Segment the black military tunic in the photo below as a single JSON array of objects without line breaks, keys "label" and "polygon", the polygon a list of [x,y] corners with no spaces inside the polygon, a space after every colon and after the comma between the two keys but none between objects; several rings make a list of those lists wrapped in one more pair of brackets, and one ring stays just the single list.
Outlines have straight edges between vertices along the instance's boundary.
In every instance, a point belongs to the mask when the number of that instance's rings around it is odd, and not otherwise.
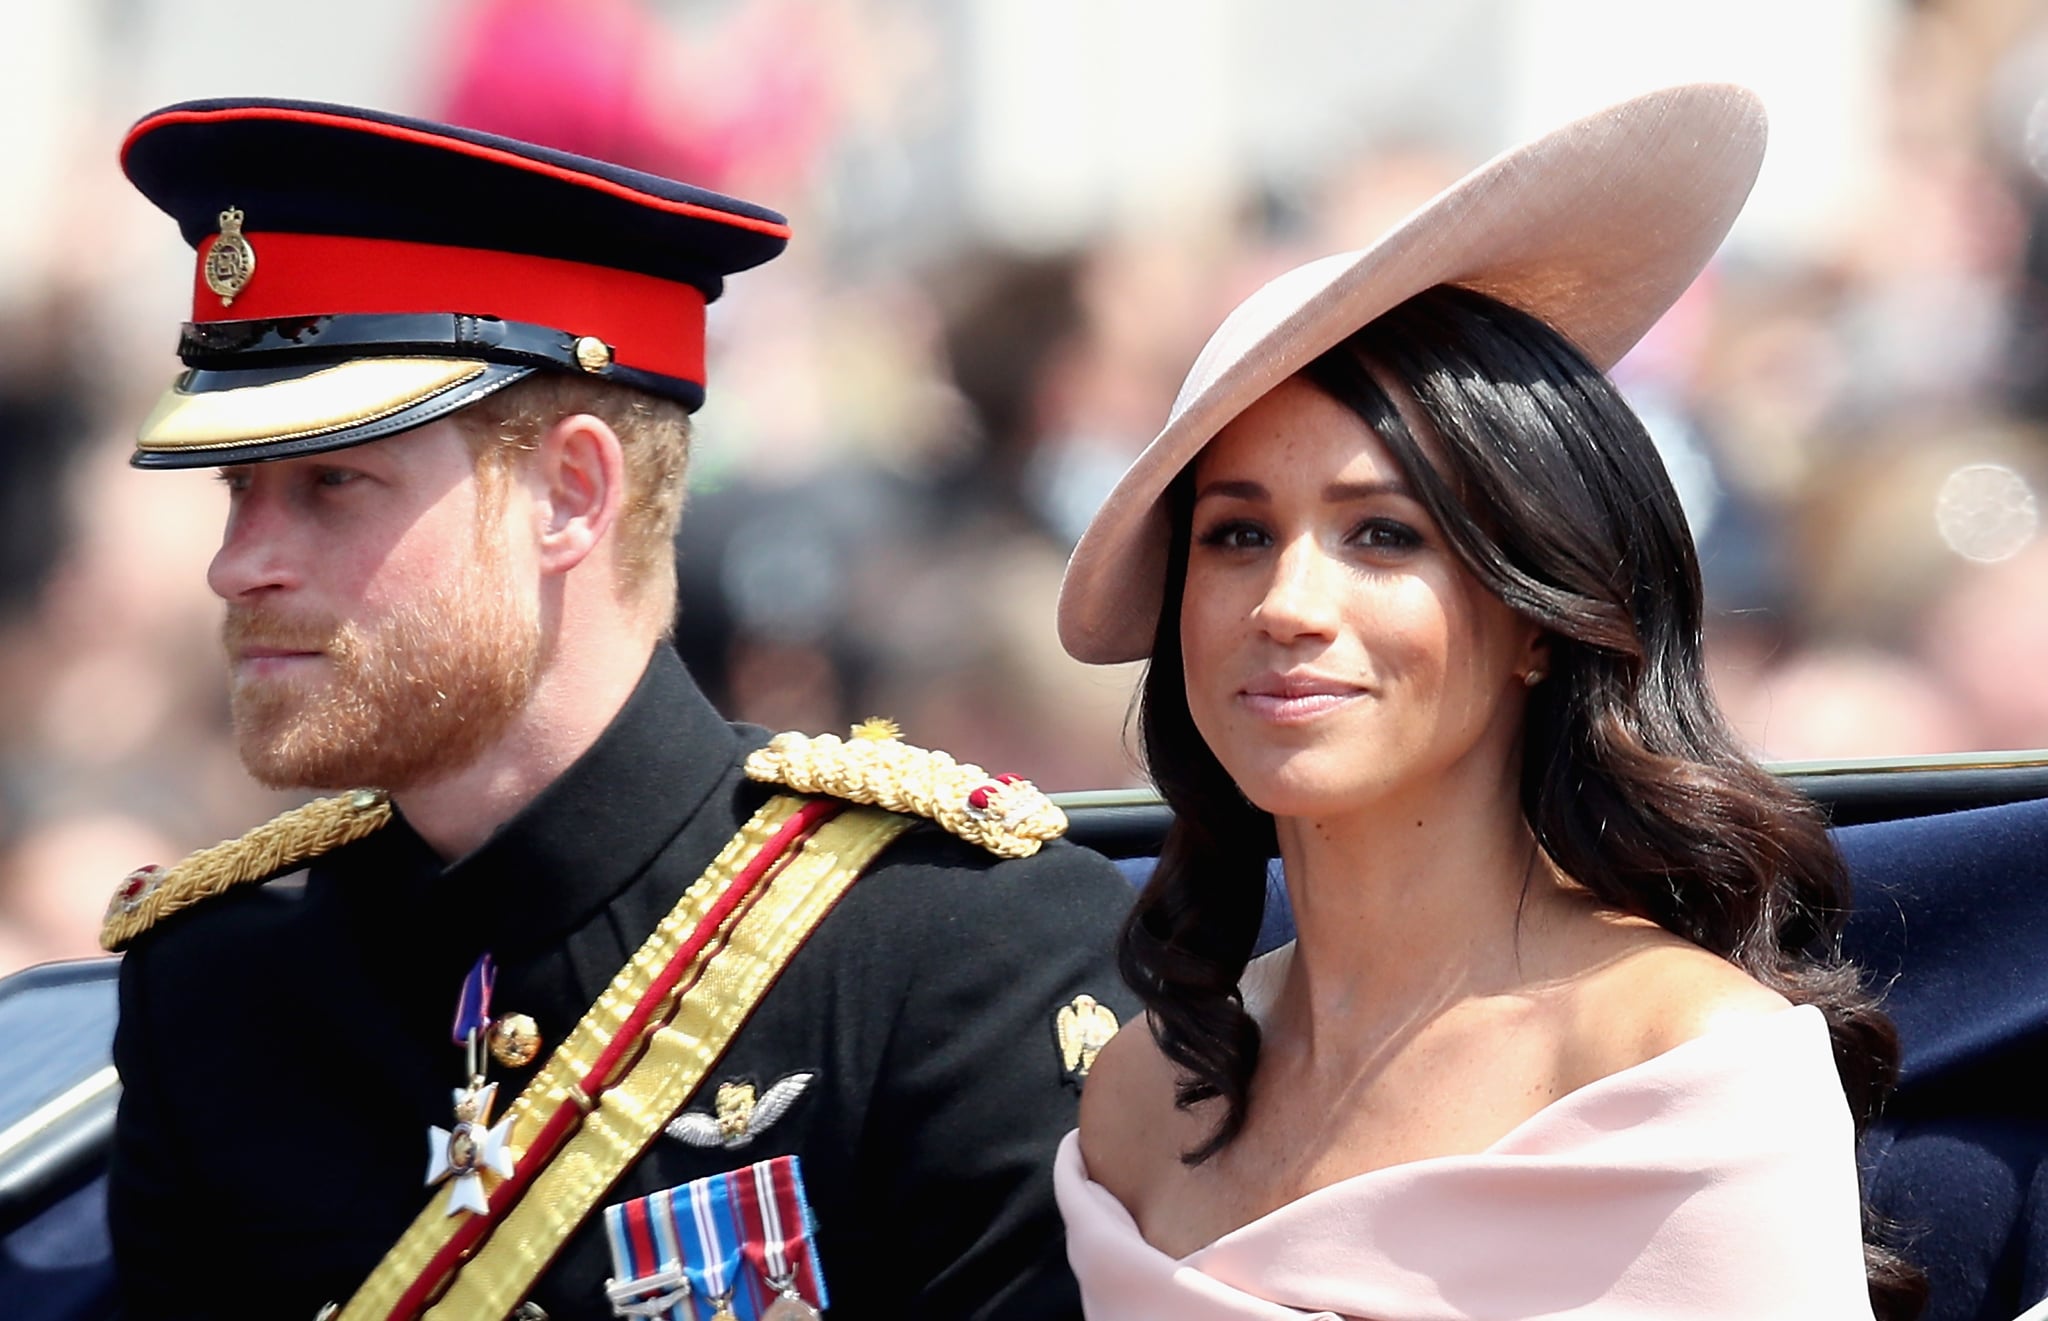
[{"label": "black military tunic", "polygon": [[[115,1054],[125,1088],[116,1134],[109,1208],[126,1309],[135,1318],[306,1318],[349,1295],[427,1202],[428,1126],[447,1126],[465,1065],[449,1034],[464,974],[488,950],[499,968],[493,1010],[536,1018],[545,1047],[526,1069],[491,1068],[503,1109],[771,788],[745,780],[739,766],[762,732],[725,724],[664,647],[619,717],[586,755],[477,851],[445,868],[403,820],[319,860],[303,876],[216,899],[147,933],[125,957]],[[1129,897],[1114,869],[1088,851],[1057,842],[1030,859],[1001,861],[927,824],[892,844],[800,948],[687,1108],[708,1113],[717,1084],[813,1076],[790,1111],[737,1149],[693,1146],[664,1134],[604,1200],[613,1203],[787,1152],[800,1155],[834,1317],[1052,1317],[1079,1313],[1049,1181],[1054,1146],[1075,1121],[1077,1089],[1056,1045],[1055,1013],[1080,993],[1128,1016],[1132,1003],[1112,969],[1111,938]],[[595,1215],[535,1287],[531,1299],[555,1319],[611,1316],[602,1292],[611,1259]]]}]

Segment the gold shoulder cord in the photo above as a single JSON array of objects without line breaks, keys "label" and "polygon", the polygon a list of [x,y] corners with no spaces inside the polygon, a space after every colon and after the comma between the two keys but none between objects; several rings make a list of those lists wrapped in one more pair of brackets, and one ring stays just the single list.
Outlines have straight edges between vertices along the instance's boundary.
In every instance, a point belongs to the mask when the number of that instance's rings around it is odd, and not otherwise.
[{"label": "gold shoulder cord", "polygon": [[991,774],[975,764],[956,762],[949,754],[904,743],[894,722],[875,717],[855,727],[846,741],[828,733],[812,737],[794,732],[782,732],[747,757],[743,770],[752,779],[781,785],[802,793],[822,794],[930,819],[951,833],[1002,858],[1031,857],[1046,842],[1062,836],[1068,824],[1063,811],[1029,781],[1017,775]]},{"label": "gold shoulder cord", "polygon": [[379,790],[358,790],[348,794],[316,800],[286,812],[245,835],[196,852],[169,869],[146,868],[129,875],[110,902],[100,940],[105,950],[116,953],[157,923],[179,911],[241,885],[270,879],[300,864],[369,835],[389,822],[393,813],[388,797]]},{"label": "gold shoulder cord", "polygon": [[[730,922],[723,942],[707,943],[672,1019],[651,1034],[647,1048],[622,1080],[602,1093],[599,1103],[465,1264],[426,1316],[444,1321],[483,1321],[507,1316],[607,1191],[699,1087],[781,969],[831,907],[881,850],[914,822],[883,811],[850,809],[825,823]],[[585,1075],[662,969],[754,855],[804,800],[778,795],[740,829],[560,1046],[514,1104],[514,1150],[522,1154],[546,1115],[563,1103],[571,1084]],[[445,1214],[450,1190],[443,1187],[350,1300],[339,1321],[381,1321],[463,1221]]]}]

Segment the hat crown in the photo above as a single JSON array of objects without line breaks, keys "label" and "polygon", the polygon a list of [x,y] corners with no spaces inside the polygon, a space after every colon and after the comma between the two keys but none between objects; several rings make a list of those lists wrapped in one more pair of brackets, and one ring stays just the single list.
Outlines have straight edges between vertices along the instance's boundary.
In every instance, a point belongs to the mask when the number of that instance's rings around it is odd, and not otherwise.
[{"label": "hat crown", "polygon": [[1205,344],[1185,378],[1170,411],[1168,425],[1188,411],[1204,392],[1241,358],[1247,348],[1273,334],[1329,286],[1358,258],[1358,252],[1347,252],[1320,258],[1293,268],[1267,281],[1233,309]]}]

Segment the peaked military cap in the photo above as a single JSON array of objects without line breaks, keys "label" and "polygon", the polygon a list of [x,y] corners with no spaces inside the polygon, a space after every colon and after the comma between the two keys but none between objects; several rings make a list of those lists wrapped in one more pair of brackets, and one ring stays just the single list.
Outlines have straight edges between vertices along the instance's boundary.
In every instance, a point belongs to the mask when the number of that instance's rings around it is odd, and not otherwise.
[{"label": "peaked military cap", "polygon": [[705,306],[720,295],[724,276],[771,259],[788,241],[785,218],[768,209],[665,178],[485,133],[345,106],[274,100],[209,100],[172,105],[138,121],[122,146],[123,171],[146,197],[175,219],[197,256],[191,320],[184,325],[178,351],[187,369],[143,424],[133,464],[147,468],[197,467],[274,459],[341,448],[422,426],[538,370],[588,375],[677,400],[693,410],[703,402]]}]

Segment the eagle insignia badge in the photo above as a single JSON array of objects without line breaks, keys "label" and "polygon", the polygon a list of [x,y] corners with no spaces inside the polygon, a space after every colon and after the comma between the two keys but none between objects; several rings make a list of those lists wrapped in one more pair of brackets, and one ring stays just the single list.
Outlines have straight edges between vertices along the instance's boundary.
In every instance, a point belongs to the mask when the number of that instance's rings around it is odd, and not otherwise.
[{"label": "eagle insignia badge", "polygon": [[1065,1071],[1078,1080],[1085,1079],[1100,1051],[1120,1028],[1115,1012],[1086,994],[1081,994],[1058,1010],[1055,1021],[1056,1034]]},{"label": "eagle insignia badge", "polygon": [[252,279],[256,264],[256,252],[242,232],[244,214],[239,208],[231,207],[219,214],[220,231],[207,253],[202,266],[204,280],[210,290],[220,297],[223,306],[228,306]]},{"label": "eagle insignia badge", "polygon": [[755,1087],[747,1081],[722,1082],[715,1093],[713,1114],[696,1111],[685,1112],[666,1126],[667,1134],[691,1146],[734,1150],[744,1147],[789,1111],[816,1075],[802,1071],[779,1080],[757,1096]]}]

